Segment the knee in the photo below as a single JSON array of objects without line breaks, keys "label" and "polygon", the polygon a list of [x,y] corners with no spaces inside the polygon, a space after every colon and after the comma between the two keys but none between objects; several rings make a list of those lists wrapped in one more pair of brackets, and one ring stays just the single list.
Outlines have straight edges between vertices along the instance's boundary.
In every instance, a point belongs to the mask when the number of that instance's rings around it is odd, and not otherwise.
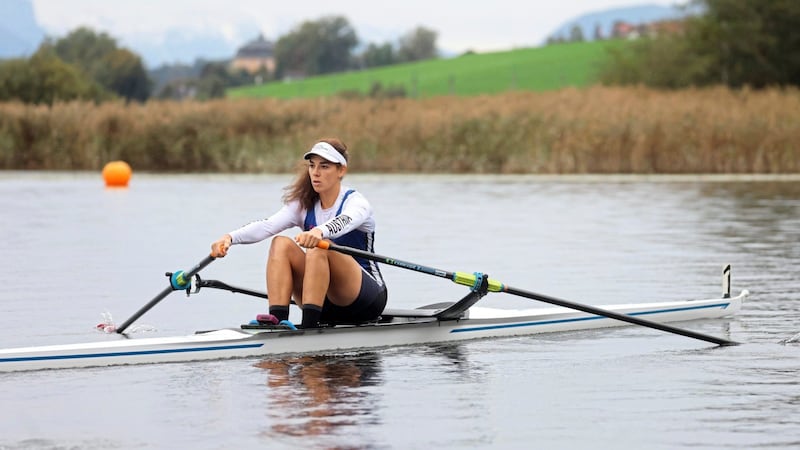
[{"label": "knee", "polygon": [[270,245],[269,256],[273,257],[281,255],[285,255],[294,247],[296,248],[297,246],[293,240],[288,237],[284,236],[275,236],[272,241]]},{"label": "knee", "polygon": [[311,248],[306,250],[306,261],[319,261],[323,260],[327,261],[328,250],[317,248]]}]

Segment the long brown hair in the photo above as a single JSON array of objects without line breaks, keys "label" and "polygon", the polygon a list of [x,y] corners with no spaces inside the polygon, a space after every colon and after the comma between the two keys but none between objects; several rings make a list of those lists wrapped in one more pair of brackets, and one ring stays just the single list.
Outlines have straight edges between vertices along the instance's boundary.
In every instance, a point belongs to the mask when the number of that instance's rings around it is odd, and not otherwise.
[{"label": "long brown hair", "polygon": [[[313,188],[310,177],[308,174],[308,167],[304,160],[298,167],[298,173],[294,182],[288,186],[284,188],[284,193],[282,199],[284,203],[289,203],[290,201],[299,200],[302,206],[307,210],[312,209],[319,196]],[[316,142],[326,142],[342,154],[345,159],[349,164],[349,156],[346,144],[337,138],[323,138]]]}]

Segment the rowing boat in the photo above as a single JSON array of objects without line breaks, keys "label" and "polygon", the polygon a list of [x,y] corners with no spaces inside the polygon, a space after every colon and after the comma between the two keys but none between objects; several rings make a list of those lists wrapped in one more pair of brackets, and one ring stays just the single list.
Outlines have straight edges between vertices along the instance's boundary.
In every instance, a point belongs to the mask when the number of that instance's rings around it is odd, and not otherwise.
[{"label": "rowing boat", "polygon": [[[319,328],[297,329],[292,324],[244,325],[239,327],[197,332],[193,335],[174,337],[130,338],[123,333],[128,326],[173,291],[185,290],[188,295],[199,292],[202,287],[220,289],[267,299],[267,294],[232,286],[216,280],[202,280],[198,272],[216,259],[208,255],[190,270],[166,274],[171,284],[117,328],[112,341],[6,349],[0,349],[0,372],[153,363],[179,362],[236,358],[254,358],[272,355],[323,353],[491,338],[497,338],[610,327],[633,324],[660,330],[720,345],[737,345],[733,341],[667,325],[668,322],[723,318],[737,314],[749,293],[746,289],[733,298],[730,292],[730,264],[723,267],[722,296],[714,299],[591,306],[511,287],[480,273],[450,272],[335,244],[329,241],[320,241],[318,247],[446,279],[470,287],[469,293],[456,302],[434,304],[412,310],[386,309],[378,320],[369,323],[337,324]],[[550,304],[556,307],[518,310],[478,307],[476,303],[489,292],[502,292]]]},{"label": "rowing boat", "polygon": [[[153,363],[182,362],[231,358],[258,358],[272,355],[326,353],[409,345],[460,341],[485,338],[497,338],[621,326],[627,323],[610,318],[561,307],[513,310],[472,306],[455,318],[443,319],[441,313],[453,305],[440,305],[410,310],[387,309],[380,320],[373,323],[293,330],[282,327],[263,328],[246,326],[198,332],[189,336],[173,337],[129,338],[114,334],[108,334],[110,341],[32,347],[0,350],[0,372]],[[609,305],[600,308],[633,317],[642,317],[657,323],[723,318],[737,314],[749,292],[745,290],[735,297],[698,300]]]}]

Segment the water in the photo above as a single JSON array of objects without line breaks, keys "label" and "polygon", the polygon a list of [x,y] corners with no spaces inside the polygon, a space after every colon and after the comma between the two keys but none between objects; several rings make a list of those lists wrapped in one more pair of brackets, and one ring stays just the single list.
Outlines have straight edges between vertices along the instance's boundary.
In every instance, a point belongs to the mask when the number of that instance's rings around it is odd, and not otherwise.
[{"label": "water", "polygon": [[[738,347],[715,348],[696,340],[639,327],[390,349],[363,353],[0,374],[0,449],[313,448],[664,448],[800,448],[800,341],[797,264],[800,258],[800,182],[646,178],[413,177],[361,175],[347,178],[375,204],[379,225],[376,247],[380,254],[452,271],[481,271],[511,286],[590,304],[702,298],[719,295],[722,265],[733,264],[733,290],[750,289],[752,295],[737,318],[678,324],[685,328],[745,343]],[[12,173],[0,173],[0,348],[111,339],[93,329],[107,311],[119,324],[167,286],[163,272],[190,268],[207,254],[211,242],[224,232],[276,210],[287,176],[160,176],[136,174],[128,190],[105,190],[97,174]],[[205,288],[198,296],[170,295],[136,322],[154,329],[138,335],[172,335],[240,324],[266,309],[259,299]],[[466,289],[442,279],[385,266],[392,307],[403,308],[460,298]],[[235,247],[229,257],[210,264],[200,275],[263,291],[266,243]],[[504,294],[490,294],[482,305],[515,308],[545,306]]]}]

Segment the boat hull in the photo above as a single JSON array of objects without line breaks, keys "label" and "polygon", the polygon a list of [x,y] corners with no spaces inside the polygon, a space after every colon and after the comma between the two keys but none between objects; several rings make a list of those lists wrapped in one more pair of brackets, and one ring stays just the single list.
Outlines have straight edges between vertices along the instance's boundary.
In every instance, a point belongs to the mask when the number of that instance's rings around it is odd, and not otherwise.
[{"label": "boat hull", "polygon": [[[512,310],[472,307],[462,319],[441,321],[433,317],[395,317],[389,322],[356,326],[347,326],[302,330],[255,330],[223,329],[176,337],[126,338],[120,335],[109,335],[110,341],[8,349],[0,349],[0,372],[191,361],[254,357],[287,354],[329,353],[397,346],[458,341],[487,338],[496,338],[621,326],[629,323],[559,307],[539,309]],[[736,314],[749,293],[745,290],[736,297],[719,299],[603,306],[598,308],[638,317],[658,323],[729,317]]]}]

